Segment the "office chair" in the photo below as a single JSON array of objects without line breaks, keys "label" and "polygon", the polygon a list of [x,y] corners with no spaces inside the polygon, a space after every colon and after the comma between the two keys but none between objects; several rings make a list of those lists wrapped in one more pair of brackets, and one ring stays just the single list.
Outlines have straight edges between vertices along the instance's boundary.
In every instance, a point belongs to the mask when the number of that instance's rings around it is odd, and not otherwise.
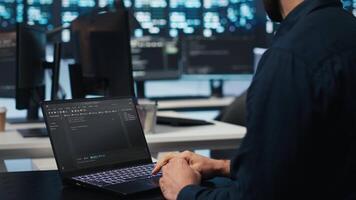
[{"label": "office chair", "polygon": [[219,121],[238,125],[242,126],[246,126],[246,104],[247,94],[247,90],[246,90],[232,102],[229,106],[224,109],[220,115],[220,117]]}]

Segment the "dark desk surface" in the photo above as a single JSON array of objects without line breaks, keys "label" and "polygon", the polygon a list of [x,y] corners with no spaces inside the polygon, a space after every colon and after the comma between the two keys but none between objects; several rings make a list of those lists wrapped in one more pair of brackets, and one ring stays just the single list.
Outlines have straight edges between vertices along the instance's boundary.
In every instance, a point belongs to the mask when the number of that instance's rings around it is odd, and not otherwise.
[{"label": "dark desk surface", "polygon": [[[69,186],[64,187],[61,182],[60,178],[57,171],[39,171],[35,172],[27,172],[5,173],[0,173],[0,200],[42,200],[46,199],[55,200],[98,200],[111,200],[124,199],[120,197],[106,193],[96,191],[77,187],[73,186]],[[152,191],[133,196],[129,196],[125,199],[145,199],[154,200],[163,199],[159,191]]]}]

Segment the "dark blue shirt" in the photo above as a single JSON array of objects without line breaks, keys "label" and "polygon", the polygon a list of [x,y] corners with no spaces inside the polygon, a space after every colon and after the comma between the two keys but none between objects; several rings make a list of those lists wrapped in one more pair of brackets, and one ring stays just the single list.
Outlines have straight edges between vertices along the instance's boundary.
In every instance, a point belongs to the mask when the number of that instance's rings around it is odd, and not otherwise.
[{"label": "dark blue shirt", "polygon": [[217,199],[226,200],[230,199],[243,200],[282,200],[301,199],[322,200],[329,199],[342,200],[355,197],[351,197],[356,190],[356,20],[353,16],[342,9],[341,3],[335,0],[305,0],[292,11],[282,23],[276,34],[274,43],[261,60],[256,74],[248,91],[247,104],[247,134],[231,163],[231,179],[227,179],[224,187],[186,186],[179,194],[178,199],[197,199],[202,200]]}]

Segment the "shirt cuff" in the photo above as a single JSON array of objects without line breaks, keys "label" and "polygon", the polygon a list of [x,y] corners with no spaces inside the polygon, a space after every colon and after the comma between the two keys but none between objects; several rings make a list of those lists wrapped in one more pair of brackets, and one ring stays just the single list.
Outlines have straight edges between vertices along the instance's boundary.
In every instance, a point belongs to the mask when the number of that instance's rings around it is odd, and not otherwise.
[{"label": "shirt cuff", "polygon": [[208,188],[197,185],[187,185],[189,186],[185,186],[179,193],[177,197],[177,200],[191,200],[196,199],[199,194],[200,193]]}]

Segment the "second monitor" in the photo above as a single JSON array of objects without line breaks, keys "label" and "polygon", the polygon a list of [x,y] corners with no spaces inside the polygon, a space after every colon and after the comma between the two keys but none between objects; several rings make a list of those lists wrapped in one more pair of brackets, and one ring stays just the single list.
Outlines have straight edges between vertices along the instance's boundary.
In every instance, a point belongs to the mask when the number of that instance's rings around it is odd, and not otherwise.
[{"label": "second monitor", "polygon": [[182,61],[185,74],[192,75],[222,75],[245,74],[253,74],[253,48],[255,43],[253,38],[241,36],[241,37],[208,38],[202,37],[191,37],[184,39],[182,51],[183,53]]},{"label": "second monitor", "polygon": [[40,102],[44,100],[45,92],[44,69],[45,57],[46,35],[44,30],[40,29],[30,26],[22,24],[17,24],[17,33],[16,74],[16,109],[27,109],[27,121],[35,121],[39,120],[39,106]]},{"label": "second monitor", "polygon": [[177,39],[157,38],[136,38],[131,40],[132,55],[133,67],[134,78],[138,81],[151,80],[174,79],[178,79],[181,75],[181,71],[179,67],[180,55],[180,50],[178,46],[179,42]]},{"label": "second monitor", "polygon": [[130,36],[128,20],[128,13],[124,10],[113,12],[92,12],[87,15],[84,15],[75,20],[71,26],[73,37],[76,42],[75,57],[76,65],[73,65],[70,69],[72,93],[73,98],[83,98],[88,95],[111,96],[109,97],[124,96],[134,96],[131,56],[130,40]]}]

